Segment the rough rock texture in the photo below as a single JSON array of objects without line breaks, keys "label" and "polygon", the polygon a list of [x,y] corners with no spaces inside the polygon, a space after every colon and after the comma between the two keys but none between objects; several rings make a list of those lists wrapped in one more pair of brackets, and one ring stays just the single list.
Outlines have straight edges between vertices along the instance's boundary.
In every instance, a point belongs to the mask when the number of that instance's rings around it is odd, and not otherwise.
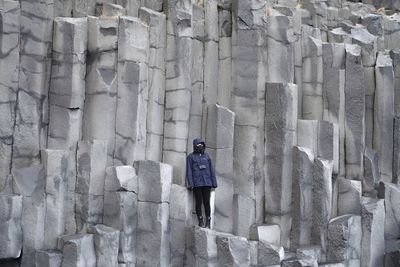
[{"label": "rough rock texture", "polygon": [[1,259],[8,258],[17,258],[21,255],[22,243],[23,239],[22,238],[21,218],[22,214],[22,197],[17,195],[0,194],[0,215],[1,213],[0,219],[2,227],[1,234],[0,257]]}]

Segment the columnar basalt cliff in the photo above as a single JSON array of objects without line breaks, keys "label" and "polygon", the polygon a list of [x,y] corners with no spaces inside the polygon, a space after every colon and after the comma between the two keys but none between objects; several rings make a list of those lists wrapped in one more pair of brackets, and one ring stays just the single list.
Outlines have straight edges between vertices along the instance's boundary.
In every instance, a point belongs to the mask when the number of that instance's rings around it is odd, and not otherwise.
[{"label": "columnar basalt cliff", "polygon": [[[295,0],[0,0],[0,266],[74,267],[191,266],[298,266],[399,267],[400,261],[400,1]],[[212,215],[211,230],[196,226],[192,194],[186,187],[186,155],[192,151],[192,140],[197,137],[204,139],[214,166],[219,186],[211,194]]]}]

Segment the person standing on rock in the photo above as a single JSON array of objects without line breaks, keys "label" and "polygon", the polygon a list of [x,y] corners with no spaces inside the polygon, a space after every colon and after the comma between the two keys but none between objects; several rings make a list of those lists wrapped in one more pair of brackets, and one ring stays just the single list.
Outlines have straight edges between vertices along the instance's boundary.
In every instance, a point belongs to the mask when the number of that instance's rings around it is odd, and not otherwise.
[{"label": "person standing on rock", "polygon": [[[217,187],[217,183],[215,173],[213,169],[211,160],[209,156],[205,151],[205,142],[199,138],[193,139],[193,152],[187,156],[186,166],[187,178],[187,183],[189,190],[193,190],[195,199],[195,207],[200,227],[210,228],[210,223],[211,219],[210,214],[210,195],[211,189]],[[204,207],[206,219],[205,223],[202,213],[202,203]]]}]

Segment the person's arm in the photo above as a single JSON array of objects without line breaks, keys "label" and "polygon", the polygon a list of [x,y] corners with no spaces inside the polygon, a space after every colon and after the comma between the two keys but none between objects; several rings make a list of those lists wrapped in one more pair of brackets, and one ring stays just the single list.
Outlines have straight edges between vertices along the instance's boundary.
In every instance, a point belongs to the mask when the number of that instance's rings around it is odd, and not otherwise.
[{"label": "person's arm", "polygon": [[186,174],[187,178],[188,188],[192,188],[194,187],[193,183],[192,170],[192,160],[190,156],[190,154],[187,158],[186,163]]},{"label": "person's arm", "polygon": [[210,171],[212,180],[212,187],[215,188],[217,187],[217,182],[214,169],[212,163],[211,159],[209,158]]}]

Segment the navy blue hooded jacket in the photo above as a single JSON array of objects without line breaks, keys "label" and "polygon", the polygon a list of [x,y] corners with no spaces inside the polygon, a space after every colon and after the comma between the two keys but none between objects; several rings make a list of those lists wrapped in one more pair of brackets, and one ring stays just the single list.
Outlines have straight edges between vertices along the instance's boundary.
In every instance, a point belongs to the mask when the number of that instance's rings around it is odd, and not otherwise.
[{"label": "navy blue hooded jacket", "polygon": [[194,152],[190,153],[187,157],[186,166],[187,177],[188,187],[196,187],[209,186],[215,188],[217,187],[217,183],[215,175],[209,155],[206,153],[199,153],[195,151],[195,145],[202,143],[205,149],[205,143],[199,138],[193,139],[193,148]]}]

